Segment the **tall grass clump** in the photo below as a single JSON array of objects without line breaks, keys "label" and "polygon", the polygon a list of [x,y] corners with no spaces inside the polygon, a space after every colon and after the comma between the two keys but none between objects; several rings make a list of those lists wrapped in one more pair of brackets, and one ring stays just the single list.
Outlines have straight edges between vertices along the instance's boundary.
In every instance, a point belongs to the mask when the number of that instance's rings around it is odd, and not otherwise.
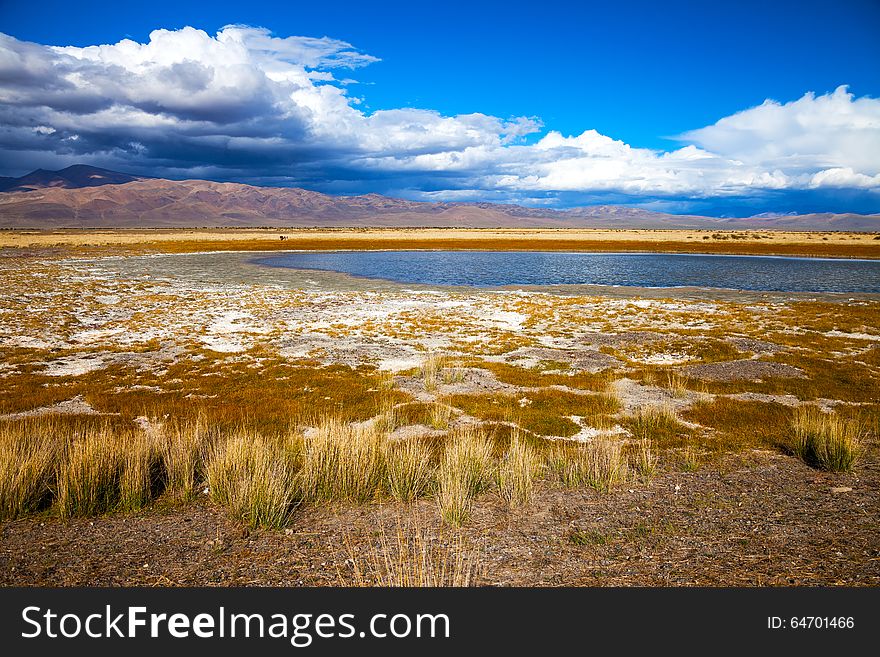
[{"label": "tall grass clump", "polygon": [[496,470],[495,476],[500,496],[510,508],[524,506],[530,502],[534,487],[534,479],[538,476],[543,463],[534,449],[518,437],[514,436],[507,451],[501,459]]},{"label": "tall grass clump", "polygon": [[209,432],[204,417],[198,416],[197,418],[161,428],[162,451],[161,455],[165,476],[165,493],[174,500],[183,502],[192,498],[201,479],[204,475],[204,464],[209,446]]},{"label": "tall grass clump", "polygon": [[431,405],[428,419],[431,427],[440,430],[447,429],[452,421],[454,410],[452,406],[438,402]]},{"label": "tall grass clump", "polygon": [[373,546],[364,554],[354,549],[349,539],[345,541],[353,573],[348,578],[340,573],[340,585],[364,587],[466,587],[476,585],[486,569],[479,553],[466,547],[460,535],[450,540],[430,540],[426,530],[419,524],[404,526],[399,519],[396,531],[390,537],[383,527],[379,530],[378,545]]},{"label": "tall grass clump", "polygon": [[620,442],[609,438],[596,438],[588,443],[580,444],[557,445],[550,453],[548,460],[548,466],[563,486],[571,488],[589,487],[605,492],[626,479],[628,472],[628,465]]},{"label": "tall grass clump", "polygon": [[862,452],[865,433],[860,421],[842,418],[835,413],[824,413],[816,407],[805,407],[798,410],[792,422],[792,451],[810,466],[833,472],[850,472]]},{"label": "tall grass clump", "polygon": [[37,510],[47,501],[53,483],[56,461],[61,453],[61,445],[51,426],[44,423],[25,423],[5,422],[0,425],[0,520],[13,519]]},{"label": "tall grass clump", "polygon": [[61,517],[90,516],[113,510],[118,499],[119,476],[125,461],[125,453],[129,441],[121,439],[108,428],[82,430],[70,437],[66,452],[66,458],[60,459],[56,466],[56,501]]},{"label": "tall grass clump", "polygon": [[459,383],[464,380],[465,373],[466,369],[459,367],[452,367],[453,362],[448,355],[444,354],[433,353],[428,355],[420,367],[420,373],[427,391],[434,391],[440,383]]},{"label": "tall grass clump", "polygon": [[657,470],[658,458],[654,450],[652,441],[648,437],[643,437],[636,442],[631,458],[631,465],[633,470],[646,479],[650,479],[655,475]]},{"label": "tall grass clump", "polygon": [[287,522],[296,502],[296,451],[281,439],[268,439],[259,434],[239,432],[218,443],[207,464],[206,473],[210,494],[213,500],[227,508],[233,516],[244,521],[251,527],[283,527]]},{"label": "tall grass clump", "polygon": [[158,474],[159,456],[159,450],[154,434],[140,431],[132,434],[123,449],[121,463],[119,483],[119,508],[125,511],[135,511],[145,506],[151,501],[153,489]]},{"label": "tall grass clump", "polygon": [[673,408],[666,404],[641,407],[636,414],[624,419],[623,423],[630,431],[637,440],[647,439],[663,447],[676,443],[680,439],[680,434],[688,432],[686,427],[679,421]]},{"label": "tall grass clump", "polygon": [[470,513],[472,500],[489,485],[492,466],[492,445],[487,436],[480,430],[468,427],[457,432],[449,438],[441,460],[438,478],[438,502],[443,520],[453,526],[460,526],[465,523]]},{"label": "tall grass clump", "polygon": [[686,385],[687,379],[681,372],[674,370],[668,370],[666,373],[666,387],[675,398],[682,398],[686,396],[688,392],[688,389]]},{"label": "tall grass clump", "polygon": [[389,492],[394,499],[406,503],[425,496],[431,492],[435,483],[435,468],[430,447],[417,439],[407,439],[387,442],[384,449],[384,455],[386,466],[386,473]]},{"label": "tall grass clump", "polygon": [[300,490],[304,501],[315,503],[338,501],[361,503],[371,500],[382,488],[385,480],[384,435],[374,426],[354,426],[335,419],[323,420],[319,427],[303,439],[302,465],[299,476]]}]

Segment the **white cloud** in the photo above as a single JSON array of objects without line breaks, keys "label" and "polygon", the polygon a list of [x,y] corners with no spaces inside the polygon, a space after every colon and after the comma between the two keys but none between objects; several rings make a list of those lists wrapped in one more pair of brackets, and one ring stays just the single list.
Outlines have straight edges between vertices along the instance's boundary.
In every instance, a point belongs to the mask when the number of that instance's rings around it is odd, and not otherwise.
[{"label": "white cloud", "polygon": [[335,69],[353,70],[378,60],[345,42],[329,38],[276,37],[263,28],[227,26],[213,37],[198,29],[155,30],[145,44],[129,40],[89,47],[43,46],[0,34],[0,155],[8,169],[14,160],[33,163],[43,153],[47,162],[88,161],[161,175],[207,175],[298,184],[389,180],[388,186],[433,198],[508,198],[550,203],[554,194],[617,193],[648,198],[709,198],[752,194],[765,191],[835,189],[880,190],[880,99],[853,96],[845,86],[823,96],[809,93],[791,103],[768,101],[682,135],[683,147],[667,152],[635,147],[590,129],[569,137],[551,129],[530,145],[523,138],[544,128],[536,118],[505,119],[478,113],[448,117],[429,109],[406,108],[366,112],[346,90],[352,79],[336,80]]}]

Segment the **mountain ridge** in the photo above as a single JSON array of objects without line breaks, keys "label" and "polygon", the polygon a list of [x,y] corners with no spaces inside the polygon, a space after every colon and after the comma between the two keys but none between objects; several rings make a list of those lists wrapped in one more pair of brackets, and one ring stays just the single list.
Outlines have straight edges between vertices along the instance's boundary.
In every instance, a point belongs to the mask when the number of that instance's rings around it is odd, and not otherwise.
[{"label": "mountain ridge", "polygon": [[58,171],[37,170],[19,178],[0,179],[0,228],[128,228],[296,226],[356,227],[375,226],[498,228],[575,228],[757,230],[795,230],[880,231],[880,215],[817,213],[801,215],[767,213],[749,218],[721,218],[692,215],[676,215],[622,206],[588,206],[561,210],[479,202],[424,202],[393,198],[373,193],[355,196],[334,196],[299,188],[258,187],[242,183],[199,180],[171,180],[132,175],[84,165],[74,165]]}]

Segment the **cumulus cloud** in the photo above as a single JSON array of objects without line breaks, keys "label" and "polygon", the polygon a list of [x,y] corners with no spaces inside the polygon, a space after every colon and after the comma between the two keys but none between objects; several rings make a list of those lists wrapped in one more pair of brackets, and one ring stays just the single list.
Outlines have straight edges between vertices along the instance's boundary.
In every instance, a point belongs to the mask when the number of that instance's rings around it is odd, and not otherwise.
[{"label": "cumulus cloud", "polygon": [[406,108],[366,112],[348,92],[352,71],[379,60],[346,42],[330,38],[279,37],[262,28],[232,25],[212,35],[193,28],[153,31],[145,44],[129,40],[87,47],[47,46],[0,35],[0,163],[7,173],[38,161],[46,166],[84,161],[155,175],[236,179],[259,183],[302,185],[338,191],[381,189],[424,198],[519,200],[547,204],[577,195],[620,195],[645,201],[729,197],[789,190],[846,189],[880,193],[880,99],[856,97],[844,86],[819,97],[811,92],[787,104],[771,100],[680,136],[682,147],[668,152],[639,148],[589,129],[576,136],[549,130],[527,143],[525,137],[545,130],[536,117],[503,118],[481,114],[445,116],[433,110]]}]

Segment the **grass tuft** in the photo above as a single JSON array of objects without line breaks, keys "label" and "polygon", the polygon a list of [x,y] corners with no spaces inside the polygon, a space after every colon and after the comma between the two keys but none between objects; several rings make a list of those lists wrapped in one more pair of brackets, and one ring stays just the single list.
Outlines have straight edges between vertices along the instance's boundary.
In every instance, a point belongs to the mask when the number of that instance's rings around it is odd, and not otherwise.
[{"label": "grass tuft", "polygon": [[473,498],[483,491],[489,484],[492,465],[492,443],[482,431],[469,427],[458,431],[450,438],[442,457],[438,477],[438,501],[442,518],[451,526],[460,526],[466,522],[469,516]]},{"label": "grass tuft", "polygon": [[502,458],[496,470],[495,476],[500,496],[510,508],[525,506],[530,502],[533,492],[534,480],[538,475],[542,467],[542,462],[535,450],[515,435],[511,440],[509,449]]},{"label": "grass tuft", "polygon": [[322,422],[318,428],[304,438],[303,460],[299,478],[301,494],[304,501],[314,503],[341,501],[364,503],[374,498],[383,487],[386,477],[383,445],[384,435],[374,426],[355,426],[336,419],[330,419]]},{"label": "grass tuft", "polygon": [[388,488],[392,497],[401,502],[408,503],[425,496],[431,492],[435,484],[436,471],[431,448],[424,443],[416,439],[407,439],[387,442],[384,449]]},{"label": "grass tuft", "polygon": [[824,413],[816,407],[805,407],[798,410],[792,422],[792,451],[810,466],[833,472],[850,472],[862,453],[865,434],[864,428],[858,420],[842,418],[835,413]]},{"label": "grass tuft", "polygon": [[591,487],[599,491],[606,492],[627,478],[628,466],[620,441],[608,438],[598,438],[584,444],[559,444],[549,453],[548,466],[562,485],[569,488]]},{"label": "grass tuft", "polygon": [[32,422],[4,422],[0,427],[0,520],[13,519],[38,510],[47,502],[54,482],[55,464],[59,454],[59,442],[54,434],[56,428],[52,424]]},{"label": "grass tuft", "polygon": [[211,498],[228,509],[232,516],[245,522],[252,527],[268,527],[279,528],[286,524],[296,504],[296,490],[295,479],[297,450],[291,442],[279,439],[271,440],[257,434],[242,432],[233,435],[217,445],[207,464],[207,480]]},{"label": "grass tuft", "polygon": [[340,574],[341,586],[416,587],[465,587],[477,585],[486,569],[478,552],[467,549],[460,535],[448,541],[432,539],[420,524],[403,525],[399,519],[396,532],[390,537],[383,527],[378,534],[378,544],[371,547],[365,556],[355,549],[347,539],[346,546],[352,570],[350,577]]}]

